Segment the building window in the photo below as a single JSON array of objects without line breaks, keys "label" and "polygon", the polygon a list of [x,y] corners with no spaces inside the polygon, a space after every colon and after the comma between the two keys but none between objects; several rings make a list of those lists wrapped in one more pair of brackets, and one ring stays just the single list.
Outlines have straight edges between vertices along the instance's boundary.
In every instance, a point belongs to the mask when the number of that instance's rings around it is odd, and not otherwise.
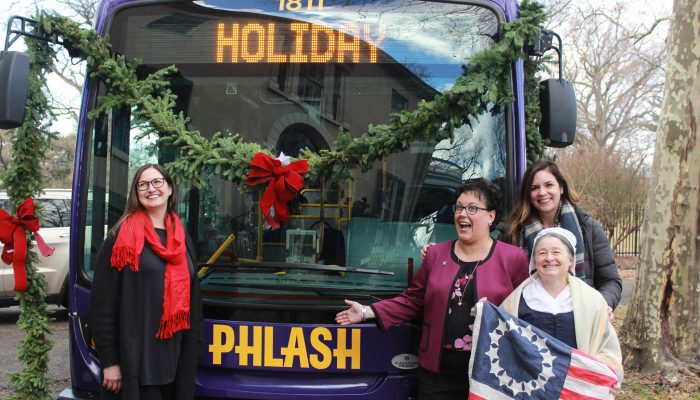
[{"label": "building window", "polygon": [[346,74],[344,70],[337,66],[336,66],[334,70],[333,92],[332,99],[332,116],[334,120],[339,121],[343,118],[343,104],[344,82]]},{"label": "building window", "polygon": [[407,99],[401,95],[396,91],[392,89],[391,108],[392,113],[397,113],[407,109],[408,105]]},{"label": "building window", "polygon": [[321,110],[324,76],[325,68],[325,64],[309,63],[301,63],[299,71],[299,81],[297,89],[297,94],[302,102],[314,108],[319,111]]}]

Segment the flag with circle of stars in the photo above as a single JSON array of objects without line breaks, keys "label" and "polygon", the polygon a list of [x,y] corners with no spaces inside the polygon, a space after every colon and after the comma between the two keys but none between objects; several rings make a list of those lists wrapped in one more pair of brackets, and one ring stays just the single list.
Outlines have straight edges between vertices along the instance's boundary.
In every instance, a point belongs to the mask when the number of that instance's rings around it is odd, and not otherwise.
[{"label": "flag with circle of stars", "polygon": [[469,399],[509,400],[514,399],[613,399],[610,389],[618,380],[615,372],[602,361],[569,346],[531,325],[512,316],[503,310],[488,302],[478,302],[473,334],[473,345],[469,368],[470,384]]}]

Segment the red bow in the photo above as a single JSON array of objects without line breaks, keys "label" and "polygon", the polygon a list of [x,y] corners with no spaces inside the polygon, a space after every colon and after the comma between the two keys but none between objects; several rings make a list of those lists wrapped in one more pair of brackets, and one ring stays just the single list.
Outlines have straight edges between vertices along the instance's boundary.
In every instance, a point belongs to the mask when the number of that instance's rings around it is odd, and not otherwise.
[{"label": "red bow", "polygon": [[[260,202],[260,206],[264,216],[269,225],[275,228],[281,227],[279,225],[287,220],[287,207],[286,203],[294,198],[303,185],[304,181],[300,174],[308,173],[308,164],[306,160],[301,160],[293,162],[286,166],[283,166],[280,160],[273,158],[262,152],[258,152],[254,156],[251,162],[251,171],[246,180],[247,186],[255,186],[270,181]],[[275,212],[274,218],[269,215],[273,204]]]},{"label": "red bow", "polygon": [[2,261],[13,266],[14,272],[15,286],[14,290],[18,292],[25,292],[27,287],[26,270],[25,264],[27,252],[26,230],[34,233],[34,238],[42,255],[46,257],[53,254],[54,249],[48,246],[38,232],[39,228],[39,221],[34,214],[34,205],[31,198],[26,198],[17,210],[17,217],[14,217],[0,208],[0,241],[5,245],[1,257]]}]

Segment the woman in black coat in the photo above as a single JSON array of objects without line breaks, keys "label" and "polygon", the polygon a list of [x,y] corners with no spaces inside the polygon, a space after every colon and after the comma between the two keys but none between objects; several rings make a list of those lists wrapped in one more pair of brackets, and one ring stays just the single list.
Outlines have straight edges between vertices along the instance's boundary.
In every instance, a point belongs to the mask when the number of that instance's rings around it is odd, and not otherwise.
[{"label": "woman in black coat", "polygon": [[528,255],[531,256],[535,236],[544,228],[561,227],[573,233],[577,240],[575,259],[575,275],[600,292],[607,302],[609,318],[620,300],[622,288],[621,280],[607,236],[598,221],[591,217],[576,204],[578,197],[555,163],[547,160],[540,160],[530,165],[525,172],[520,190],[519,202],[509,216],[509,226],[506,232],[506,240],[525,249]]},{"label": "woman in black coat", "polygon": [[194,395],[194,379],[198,355],[203,341],[201,303],[196,272],[196,258],[180,220],[175,212],[176,194],[173,180],[161,165],[149,164],[139,168],[133,179],[125,212],[108,234],[98,254],[93,283],[90,310],[91,330],[102,369],[102,398],[147,399],[192,399]]}]

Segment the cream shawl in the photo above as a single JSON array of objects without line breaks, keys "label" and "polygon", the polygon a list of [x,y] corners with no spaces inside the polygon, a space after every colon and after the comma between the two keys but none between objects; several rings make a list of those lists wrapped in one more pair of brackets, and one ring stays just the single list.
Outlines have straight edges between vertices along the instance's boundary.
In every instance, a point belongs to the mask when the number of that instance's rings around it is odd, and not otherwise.
[{"label": "cream shawl", "polygon": [[[578,278],[569,275],[569,282],[572,298],[577,346],[579,350],[602,360],[615,371],[618,377],[618,382],[622,383],[623,375],[622,358],[620,345],[615,330],[608,320],[607,315],[607,304],[601,294]],[[536,274],[523,281],[503,302],[500,306],[511,315],[518,316],[518,309],[523,289],[535,280]]]}]

